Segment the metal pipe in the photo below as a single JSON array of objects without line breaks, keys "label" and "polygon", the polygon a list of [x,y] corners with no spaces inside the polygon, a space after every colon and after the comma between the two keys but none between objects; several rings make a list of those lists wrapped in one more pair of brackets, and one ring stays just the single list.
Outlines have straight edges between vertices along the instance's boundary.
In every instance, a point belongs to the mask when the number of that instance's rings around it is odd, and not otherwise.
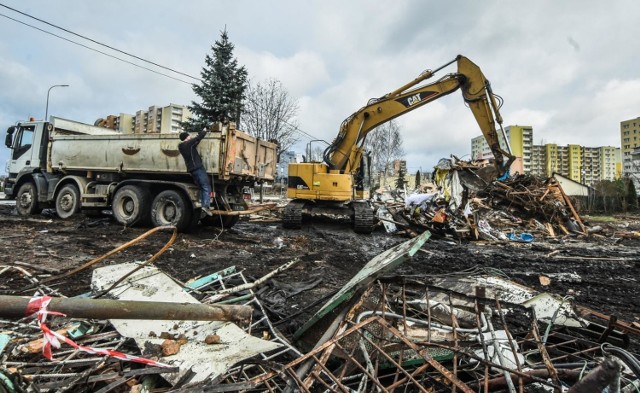
[{"label": "metal pipe", "polygon": [[[448,332],[453,332],[453,327],[444,325],[435,322],[431,322],[425,321],[421,319],[409,317],[405,317],[396,313],[376,311],[366,311],[359,314],[357,318],[358,323],[365,318],[374,315],[392,318],[400,320],[406,319],[408,321],[428,327],[436,330],[440,330]],[[480,312],[480,317],[484,326],[480,327],[482,332],[487,332],[487,320],[485,316]],[[477,333],[477,329],[456,328],[456,331],[466,333]]]},{"label": "metal pipe", "polygon": [[[501,366],[506,367],[506,363],[502,353],[502,350],[499,344],[496,336],[495,331],[491,322],[491,318],[490,315],[487,319],[487,324],[490,330],[492,338],[492,342],[494,347],[494,350],[497,355]],[[502,372],[504,377],[510,393],[515,393],[515,387],[512,380],[510,373],[506,370],[504,368]]]},{"label": "metal pipe", "polygon": [[[249,320],[252,314],[252,307],[248,306],[166,302],[132,301],[105,299],[61,298],[53,298],[47,307],[48,311],[63,313],[70,318],[111,319],[173,320],[238,321]],[[28,313],[37,312],[29,304],[31,297],[0,295],[0,317],[15,318],[22,318]]]}]

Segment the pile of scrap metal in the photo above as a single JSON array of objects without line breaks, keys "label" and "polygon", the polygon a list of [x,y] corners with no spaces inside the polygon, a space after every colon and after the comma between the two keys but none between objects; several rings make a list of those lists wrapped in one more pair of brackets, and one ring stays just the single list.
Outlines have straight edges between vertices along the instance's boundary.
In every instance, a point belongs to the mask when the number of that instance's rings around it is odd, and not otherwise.
[{"label": "pile of scrap metal", "polygon": [[[431,234],[427,231],[378,255],[310,317],[291,337],[285,337],[274,327],[255,289],[297,262],[291,261],[259,280],[248,283],[233,267],[181,285],[155,268],[136,263],[106,266],[95,270],[92,281],[92,294],[109,292],[110,300],[75,298],[45,302],[26,299],[6,299],[3,318],[0,339],[0,391],[116,392],[237,392],[405,392],[505,392],[634,392],[640,389],[640,359],[631,351],[640,347],[640,328],[600,314],[609,322],[605,327],[583,315],[600,315],[575,305],[572,298],[541,293],[478,269],[439,276],[393,276],[395,270],[425,245]],[[49,328],[66,344],[57,349]],[[36,320],[21,317],[33,313]]]},{"label": "pile of scrap metal", "polygon": [[479,270],[461,272],[444,276],[392,276],[393,270],[422,247],[430,235],[428,231],[420,235],[383,253],[372,260],[295,333],[293,339],[305,354],[285,364],[272,362],[269,371],[254,375],[232,373],[202,391],[341,392],[398,392],[405,391],[436,392],[562,392],[588,392],[615,391],[633,392],[640,387],[640,363],[636,355],[627,350],[631,344],[637,348],[640,329],[611,320],[607,328],[578,316],[571,298],[541,293]]},{"label": "pile of scrap metal", "polygon": [[425,192],[419,192],[406,196],[403,203],[399,203],[396,198],[386,198],[379,193],[375,199],[376,215],[389,233],[400,231],[412,236],[429,229],[435,236],[475,240],[505,240],[529,242],[535,238],[554,237],[558,235],[587,234],[587,228],[559,183],[554,177],[544,179],[530,175],[515,175],[504,179],[494,180],[495,171],[493,167],[459,160],[442,159],[438,165],[434,174],[435,189]]},{"label": "pile of scrap metal", "polygon": [[[255,357],[268,361],[269,355],[291,352],[290,358],[300,354],[277,334],[252,291],[253,286],[233,266],[183,285],[154,267],[138,263],[126,263],[94,269],[91,293],[73,298],[67,298],[45,286],[38,285],[38,295],[31,298],[11,295],[0,295],[0,392],[83,392],[164,391],[190,384],[199,384],[225,374],[239,361]],[[26,270],[6,267],[0,274],[9,279],[30,279],[30,284],[38,284]],[[213,302],[214,293],[217,300],[224,296],[224,301]],[[239,296],[231,296],[236,292],[244,292]],[[100,298],[108,292],[108,298]]]}]

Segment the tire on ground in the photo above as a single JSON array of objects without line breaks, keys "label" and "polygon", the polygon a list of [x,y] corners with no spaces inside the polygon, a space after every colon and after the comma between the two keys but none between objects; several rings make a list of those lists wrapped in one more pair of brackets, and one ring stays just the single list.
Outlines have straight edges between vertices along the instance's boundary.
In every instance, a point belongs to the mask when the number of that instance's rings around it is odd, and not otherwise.
[{"label": "tire on ground", "polygon": [[56,196],[55,207],[57,215],[62,219],[66,219],[71,217],[79,212],[81,207],[80,192],[75,184],[65,184],[58,192]]},{"label": "tire on ground", "polygon": [[166,190],[159,193],[154,199],[151,206],[151,220],[154,226],[174,225],[181,232],[185,232],[189,230],[194,220],[192,220],[194,212],[192,205],[188,199],[181,193],[175,190]]},{"label": "tire on ground", "polygon": [[134,185],[127,185],[117,190],[112,201],[112,210],[114,217],[118,223],[126,226],[141,225],[148,225],[149,221],[150,213],[151,198],[148,191],[141,187]]},{"label": "tire on ground", "polygon": [[38,203],[37,198],[37,192],[35,184],[32,182],[26,182],[19,187],[16,199],[16,209],[20,215],[31,215],[40,213],[41,210]]}]

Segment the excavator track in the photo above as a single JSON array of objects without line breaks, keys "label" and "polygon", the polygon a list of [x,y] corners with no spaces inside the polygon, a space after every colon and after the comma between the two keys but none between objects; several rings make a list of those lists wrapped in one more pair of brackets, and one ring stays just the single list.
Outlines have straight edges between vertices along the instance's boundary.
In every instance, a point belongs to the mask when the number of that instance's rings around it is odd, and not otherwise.
[{"label": "excavator track", "polygon": [[370,205],[366,202],[353,202],[352,206],[354,213],[353,218],[354,232],[368,234],[372,232],[374,228],[374,214],[373,210]]},{"label": "excavator track", "polygon": [[304,201],[297,201],[295,200],[288,203],[284,210],[283,221],[283,227],[290,229],[300,229],[302,225],[302,212],[304,205]]}]

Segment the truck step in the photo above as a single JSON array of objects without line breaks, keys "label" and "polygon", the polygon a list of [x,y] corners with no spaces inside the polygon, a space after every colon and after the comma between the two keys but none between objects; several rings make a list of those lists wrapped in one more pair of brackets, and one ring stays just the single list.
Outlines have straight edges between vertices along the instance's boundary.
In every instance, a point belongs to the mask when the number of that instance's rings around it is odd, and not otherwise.
[{"label": "truck step", "polygon": [[104,207],[108,206],[108,194],[82,194],[81,197],[82,207]]}]

